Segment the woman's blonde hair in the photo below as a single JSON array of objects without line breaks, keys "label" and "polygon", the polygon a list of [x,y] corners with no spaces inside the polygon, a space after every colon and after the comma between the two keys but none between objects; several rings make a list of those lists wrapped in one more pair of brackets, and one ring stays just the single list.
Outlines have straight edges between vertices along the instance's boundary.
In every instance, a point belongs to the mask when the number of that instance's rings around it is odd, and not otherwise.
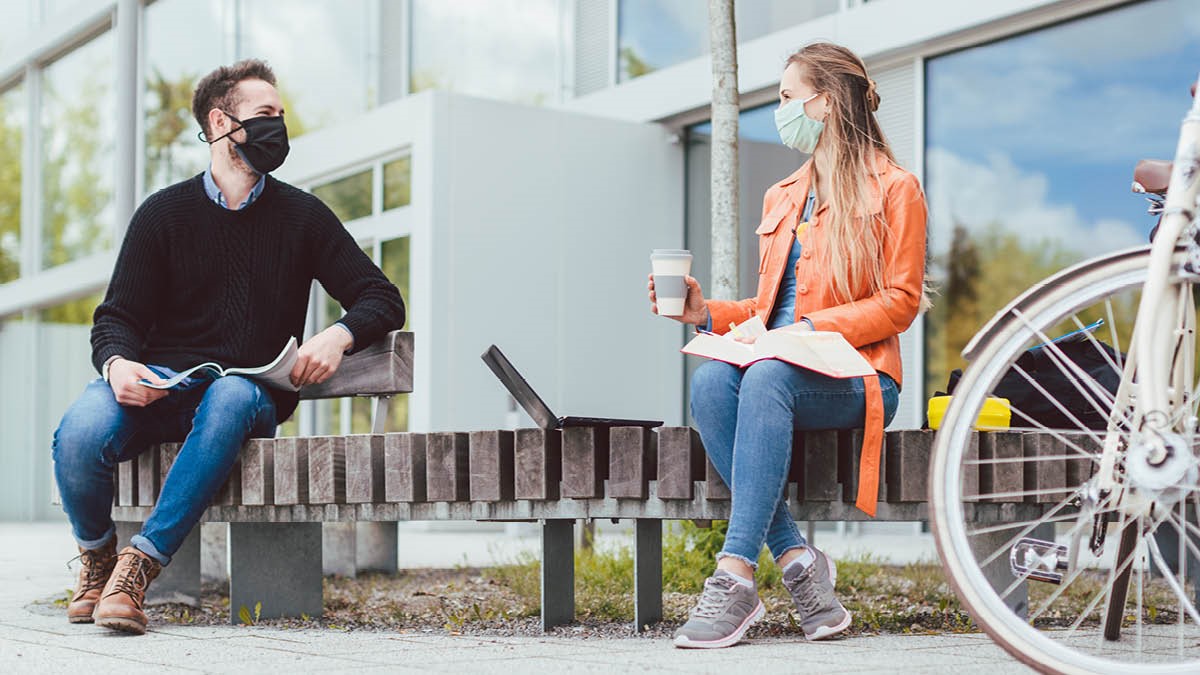
[{"label": "woman's blonde hair", "polygon": [[[818,42],[805,47],[788,58],[787,65],[798,64],[803,79],[828,100],[828,112],[822,133],[822,148],[832,155],[833,175],[820,177],[828,187],[830,217],[825,232],[827,238],[827,268],[832,277],[835,294],[843,301],[850,302],[878,292],[884,287],[883,239],[887,230],[886,215],[873,204],[872,195],[884,196],[878,169],[879,155],[894,163],[895,158],[874,114],[880,103],[880,98],[862,60],[845,47],[825,42]],[[877,191],[869,189],[872,181]]]}]

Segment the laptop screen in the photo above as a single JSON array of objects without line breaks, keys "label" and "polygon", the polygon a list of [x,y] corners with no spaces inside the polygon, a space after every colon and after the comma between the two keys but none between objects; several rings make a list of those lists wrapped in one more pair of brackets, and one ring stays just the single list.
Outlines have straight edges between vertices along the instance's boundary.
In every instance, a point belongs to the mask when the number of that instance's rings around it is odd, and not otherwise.
[{"label": "laptop screen", "polygon": [[558,419],[496,345],[491,345],[481,357],[515,399],[539,427],[547,430],[557,428]]}]

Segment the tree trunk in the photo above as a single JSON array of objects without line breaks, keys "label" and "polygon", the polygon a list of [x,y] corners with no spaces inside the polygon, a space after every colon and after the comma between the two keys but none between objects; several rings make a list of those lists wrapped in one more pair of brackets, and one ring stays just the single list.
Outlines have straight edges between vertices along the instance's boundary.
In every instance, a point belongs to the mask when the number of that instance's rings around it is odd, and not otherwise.
[{"label": "tree trunk", "polygon": [[712,282],[711,297],[719,299],[734,299],[738,298],[739,226],[738,128],[739,100],[737,77],[736,31],[734,16],[734,0],[709,0],[710,37],[713,75],[711,159],[711,184]]}]

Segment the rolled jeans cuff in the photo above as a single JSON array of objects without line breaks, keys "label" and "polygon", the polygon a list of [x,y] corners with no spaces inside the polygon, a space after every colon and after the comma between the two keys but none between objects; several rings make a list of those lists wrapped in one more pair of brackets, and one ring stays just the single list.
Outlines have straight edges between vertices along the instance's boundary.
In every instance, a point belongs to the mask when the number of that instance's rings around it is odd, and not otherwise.
[{"label": "rolled jeans cuff", "polygon": [[797,550],[805,548],[806,544],[795,545],[789,546],[782,551],[779,555],[774,558],[777,565],[785,555],[789,552],[793,550]]},{"label": "rolled jeans cuff", "polygon": [[739,560],[750,566],[753,570],[757,571],[757,562],[753,561],[746,557],[738,554],[723,551],[717,554],[716,559],[718,562],[724,558],[729,557]]},{"label": "rolled jeans cuff", "polygon": [[101,548],[111,540],[115,535],[115,525],[112,525],[102,537],[94,540],[85,540],[81,539],[77,536],[75,537],[77,542],[80,547],[86,550],[96,550]]},{"label": "rolled jeans cuff", "polygon": [[139,534],[131,537],[130,544],[156,561],[162,566],[166,566],[171,562],[171,557],[160,553],[156,546],[147,538]]}]

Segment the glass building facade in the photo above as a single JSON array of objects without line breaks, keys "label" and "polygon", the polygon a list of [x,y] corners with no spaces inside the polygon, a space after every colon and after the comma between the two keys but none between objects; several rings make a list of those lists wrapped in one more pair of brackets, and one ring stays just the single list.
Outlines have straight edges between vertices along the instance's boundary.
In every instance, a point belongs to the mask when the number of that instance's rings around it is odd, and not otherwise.
[{"label": "glass building facade", "polygon": [[[0,375],[0,458],[17,466],[0,485],[0,518],[49,518],[49,436],[61,413],[93,373],[87,357],[90,314],[100,299],[131,208],[152,192],[204,170],[209,156],[189,107],[195,83],[215,66],[248,57],[265,58],[276,70],[292,137],[336,133],[336,142],[363,148],[351,161],[317,160],[302,187],[323,198],[418,311],[424,298],[409,295],[418,243],[412,223],[424,213],[419,194],[434,170],[414,150],[390,147],[373,150],[359,122],[410,96],[434,90],[554,110],[662,124],[679,133],[678,158],[683,173],[681,238],[701,257],[707,247],[708,201],[708,24],[704,3],[687,0],[122,0],[14,0],[0,4]],[[930,208],[930,277],[940,289],[933,311],[913,329],[912,355],[920,374],[906,385],[915,405],[944,382],[966,340],[1003,303],[1046,273],[1086,256],[1144,242],[1152,221],[1127,186],[1137,158],[1170,155],[1200,48],[1200,11],[1191,0],[1044,2],[1032,13],[1028,2],[971,3],[962,16],[938,8],[961,5],[953,0],[866,2],[862,0],[738,0],[738,39],[756,58],[742,61],[744,111],[741,118],[743,259],[751,259],[762,192],[805,159],[778,144],[772,118],[774,82],[786,56],[807,41],[829,37],[862,51],[884,94],[885,129],[906,166],[924,180]],[[366,400],[307,405],[282,433],[347,433],[371,426]],[[336,320],[341,310],[315,290],[309,315],[314,326]],[[388,420],[390,429],[408,429],[408,400],[397,396]],[[754,285],[753,264],[743,264],[742,291]],[[136,22],[133,40],[121,37],[121,18]],[[131,89],[120,65],[135,63]],[[33,392],[11,384],[36,380]]]},{"label": "glass building facade", "polygon": [[[964,366],[959,353],[979,327],[1024,289],[1069,264],[1118,249],[1145,244],[1156,219],[1147,215],[1145,199],[1130,192],[1133,168],[1140,158],[1173,158],[1181,118],[1189,101],[1188,86],[1197,76],[1196,54],[1200,53],[1200,8],[1186,0],[1150,0],[927,59],[925,66],[925,186],[930,207],[930,277],[940,292],[926,321],[926,384],[929,391],[944,389],[949,370]],[[1120,325],[1132,326],[1131,317],[1117,317]]]}]

